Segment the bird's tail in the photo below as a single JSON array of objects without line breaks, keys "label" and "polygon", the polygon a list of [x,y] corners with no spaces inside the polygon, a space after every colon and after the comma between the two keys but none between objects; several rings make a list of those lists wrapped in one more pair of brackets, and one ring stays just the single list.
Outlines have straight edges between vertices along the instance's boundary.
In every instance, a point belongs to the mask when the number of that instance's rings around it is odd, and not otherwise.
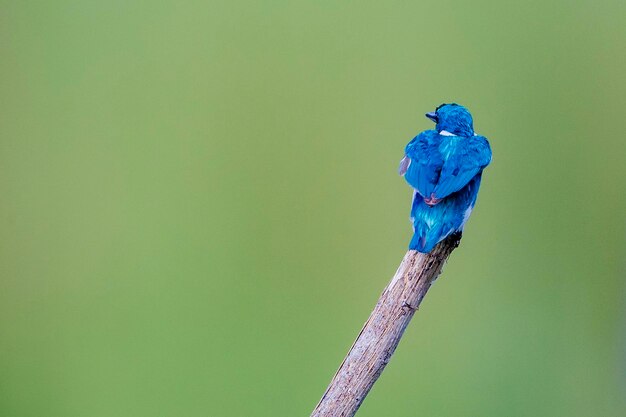
[{"label": "bird's tail", "polygon": [[416,250],[422,253],[428,253],[442,240],[448,235],[443,234],[441,227],[436,227],[432,229],[423,228],[416,225],[415,233],[414,234],[409,245],[409,250]]},{"label": "bird's tail", "polygon": [[409,250],[416,250],[423,253],[429,253],[436,245],[440,241],[444,239],[441,221],[443,211],[442,209],[446,202],[441,202],[439,206],[430,207],[424,203],[423,197],[415,190],[413,196],[411,211],[411,221],[413,224],[414,234],[409,245]]}]

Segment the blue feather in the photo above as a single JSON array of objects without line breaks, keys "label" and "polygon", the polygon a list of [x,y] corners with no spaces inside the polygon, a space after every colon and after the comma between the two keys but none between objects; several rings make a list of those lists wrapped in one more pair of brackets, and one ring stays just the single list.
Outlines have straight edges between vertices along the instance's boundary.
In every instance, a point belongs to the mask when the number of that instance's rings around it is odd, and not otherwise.
[{"label": "blue feather", "polygon": [[441,171],[439,179],[433,191],[436,198],[441,199],[446,197],[464,187],[468,182],[488,165],[491,159],[491,150],[486,138],[479,136],[473,136],[468,138],[457,136],[452,137],[446,136],[440,141],[439,151],[444,162]]},{"label": "blue feather", "polygon": [[415,137],[405,148],[405,157],[401,163],[399,172],[415,190],[411,210],[411,218],[415,233],[408,248],[427,253],[431,251],[435,245],[451,234],[462,230],[475,204],[481,180],[482,170],[491,162],[491,149],[486,138],[474,134],[472,117],[467,109],[456,104],[440,105],[434,113],[426,115],[437,123],[436,130],[427,130]]},{"label": "blue feather", "polygon": [[433,206],[429,206],[420,198],[414,198],[411,212],[413,217],[414,235],[408,248],[425,253],[430,252],[437,244],[451,234],[462,230],[475,204],[481,180],[481,174],[478,174],[461,190]]},{"label": "blue feather", "polygon": [[405,154],[411,161],[405,174],[405,178],[413,188],[415,188],[422,197],[430,196],[436,186],[440,171],[443,161],[440,154],[437,150],[439,139],[439,134],[434,130],[430,130],[421,133],[412,140],[405,148]]}]

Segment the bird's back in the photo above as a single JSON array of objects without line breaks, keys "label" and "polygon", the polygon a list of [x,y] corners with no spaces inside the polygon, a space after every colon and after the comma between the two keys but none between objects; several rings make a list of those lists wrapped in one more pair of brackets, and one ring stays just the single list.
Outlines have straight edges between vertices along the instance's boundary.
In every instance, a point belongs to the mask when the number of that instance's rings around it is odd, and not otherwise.
[{"label": "bird's back", "polygon": [[491,158],[491,152],[487,140],[481,136],[466,137],[443,135],[432,129],[421,133],[407,145],[405,152],[410,161],[405,173],[405,179],[415,190],[411,213],[415,233],[409,248],[424,252],[429,252],[439,242],[454,232],[461,231],[474,206],[480,185],[482,169],[488,164]]}]

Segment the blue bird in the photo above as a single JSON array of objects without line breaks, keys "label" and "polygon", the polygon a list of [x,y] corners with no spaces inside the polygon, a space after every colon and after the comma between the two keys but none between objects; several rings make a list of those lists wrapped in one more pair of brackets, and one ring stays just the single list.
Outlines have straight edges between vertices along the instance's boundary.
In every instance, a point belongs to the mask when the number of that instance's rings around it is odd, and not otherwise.
[{"label": "blue bird", "polygon": [[400,163],[399,172],[414,189],[411,213],[414,235],[409,245],[409,249],[425,253],[430,252],[437,244],[453,233],[462,231],[474,207],[481,180],[482,171],[490,163],[492,155],[487,138],[474,133],[472,115],[464,106],[453,103],[440,105],[435,111],[425,114],[428,118],[436,123],[436,129],[423,131],[407,144],[404,157]]}]

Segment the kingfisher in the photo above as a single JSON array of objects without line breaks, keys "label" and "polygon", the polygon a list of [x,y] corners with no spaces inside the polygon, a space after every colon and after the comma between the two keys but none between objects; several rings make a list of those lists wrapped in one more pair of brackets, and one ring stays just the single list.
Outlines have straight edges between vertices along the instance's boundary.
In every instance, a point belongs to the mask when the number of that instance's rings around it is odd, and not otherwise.
[{"label": "kingfisher", "polygon": [[427,254],[440,242],[453,233],[461,232],[475,205],[481,181],[482,171],[491,161],[492,155],[489,143],[486,138],[474,132],[472,116],[467,108],[455,103],[439,105],[434,112],[425,113],[426,117],[436,123],[435,129],[422,132],[410,141],[405,148],[405,157],[400,161],[399,172],[414,190],[410,217],[414,232],[408,248]]}]

